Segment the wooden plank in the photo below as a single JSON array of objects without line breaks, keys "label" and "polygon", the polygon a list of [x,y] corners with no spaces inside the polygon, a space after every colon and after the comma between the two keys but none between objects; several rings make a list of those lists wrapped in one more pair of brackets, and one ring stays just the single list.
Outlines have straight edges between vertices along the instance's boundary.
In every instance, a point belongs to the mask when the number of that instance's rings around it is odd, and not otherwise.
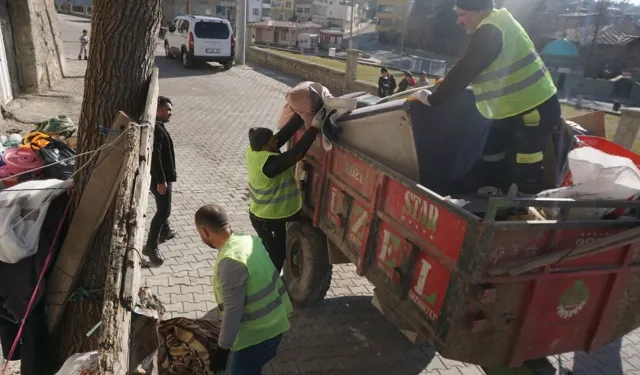
[{"label": "wooden plank", "polygon": [[[65,240],[54,265],[47,287],[47,301],[49,305],[47,320],[49,331],[53,331],[60,321],[70,294],[80,272],[90,248],[91,242],[99,226],[102,222],[123,178],[125,168],[124,164],[125,156],[122,150],[126,141],[126,137],[114,132],[106,137],[105,144],[114,143],[112,147],[106,148],[100,151],[96,164],[88,180],[82,197],[73,217]],[[131,121],[124,112],[119,112],[111,126],[112,130],[120,130]]]},{"label": "wooden plank", "polygon": [[[124,277],[125,259],[126,255],[129,251],[128,247],[130,234],[129,216],[136,212],[137,204],[132,200],[138,166],[140,129],[138,125],[132,123],[133,130],[127,133],[125,148],[126,152],[126,167],[123,180],[116,196],[116,207],[114,224],[110,246],[108,268],[104,291],[104,300],[102,309],[100,338],[98,347],[99,351],[98,364],[100,374],[129,374],[128,368],[129,350],[129,335],[131,314],[122,303],[121,296],[121,289]],[[122,339],[126,335],[126,342]]]},{"label": "wooden plank", "polygon": [[110,292],[105,294],[102,317],[103,325],[101,333],[99,362],[102,373],[132,373],[138,364],[130,362],[130,347],[135,344],[136,337],[131,337],[130,332],[132,308],[140,288],[142,249],[144,241],[146,216],[150,178],[150,167],[153,135],[159,90],[158,83],[158,68],[152,72],[138,143],[137,157],[126,173],[126,180],[132,179],[132,190],[118,198],[118,207],[127,207],[126,215],[121,217],[126,226],[126,231],[123,238],[113,238],[117,242],[122,242],[121,246],[113,250],[111,260],[112,271],[107,282],[110,286]]}]

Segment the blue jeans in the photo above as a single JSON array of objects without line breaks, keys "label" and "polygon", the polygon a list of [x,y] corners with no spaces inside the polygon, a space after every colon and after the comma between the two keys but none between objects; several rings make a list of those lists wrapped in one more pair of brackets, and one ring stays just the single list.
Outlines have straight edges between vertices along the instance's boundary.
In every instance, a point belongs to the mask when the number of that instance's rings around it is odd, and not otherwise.
[{"label": "blue jeans", "polygon": [[231,353],[229,367],[228,375],[261,375],[263,367],[276,357],[278,347],[282,338],[282,334],[241,350],[237,351]]}]

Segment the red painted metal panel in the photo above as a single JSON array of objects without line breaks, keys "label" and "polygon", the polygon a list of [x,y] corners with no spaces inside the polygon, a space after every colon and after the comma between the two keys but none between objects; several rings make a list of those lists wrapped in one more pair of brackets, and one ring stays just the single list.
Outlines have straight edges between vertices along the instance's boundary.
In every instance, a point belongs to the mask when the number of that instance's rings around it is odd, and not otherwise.
[{"label": "red painted metal panel", "polygon": [[332,157],[331,166],[329,170],[331,174],[335,176],[359,194],[363,198],[369,202],[373,201],[376,185],[381,173],[375,169],[369,164],[351,155],[343,149],[337,148],[332,151]]},{"label": "red painted metal panel", "polygon": [[428,256],[425,252],[421,252],[418,257],[416,264],[413,270],[411,288],[408,296],[425,315],[435,322],[437,321],[443,306],[444,300],[448,287],[451,274],[449,270],[441,264]]},{"label": "red painted metal panel", "polygon": [[359,255],[357,267],[361,270],[365,258],[365,254],[367,247],[366,241],[369,236],[369,233],[373,216],[361,203],[356,201],[353,205],[350,212],[349,219],[347,236],[346,240],[349,245],[358,250]]},{"label": "red painted metal panel", "polygon": [[404,185],[394,180],[389,179],[386,192],[381,210],[395,218],[412,232],[431,244],[434,248],[452,260],[457,261],[466,232],[467,224],[465,220],[449,211],[441,205],[437,204],[429,199],[425,198],[425,194],[418,194]]},{"label": "red painted metal panel", "polygon": [[376,263],[381,270],[392,280],[396,283],[399,283],[399,275],[394,269],[395,267],[399,267],[404,259],[409,255],[412,245],[389,224],[382,222],[379,228],[376,245]]}]

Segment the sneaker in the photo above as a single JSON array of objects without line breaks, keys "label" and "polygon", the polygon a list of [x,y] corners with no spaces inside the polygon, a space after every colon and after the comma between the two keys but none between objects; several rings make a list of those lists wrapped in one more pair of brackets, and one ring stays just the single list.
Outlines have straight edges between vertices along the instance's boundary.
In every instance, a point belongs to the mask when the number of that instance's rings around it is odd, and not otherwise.
[{"label": "sneaker", "polygon": [[85,61],[88,61],[88,57],[86,55],[84,58]]},{"label": "sneaker", "polygon": [[78,60],[82,60],[82,56],[80,54],[78,57]]},{"label": "sneaker", "polygon": [[152,265],[156,266],[160,266],[163,264],[164,260],[160,253],[158,248],[152,248],[146,245],[145,245],[142,250],[142,254],[146,256],[150,259]]},{"label": "sneaker", "polygon": [[177,237],[177,232],[175,232],[175,231],[171,229],[167,231],[160,234],[159,239],[159,243],[161,244],[166,242]]}]

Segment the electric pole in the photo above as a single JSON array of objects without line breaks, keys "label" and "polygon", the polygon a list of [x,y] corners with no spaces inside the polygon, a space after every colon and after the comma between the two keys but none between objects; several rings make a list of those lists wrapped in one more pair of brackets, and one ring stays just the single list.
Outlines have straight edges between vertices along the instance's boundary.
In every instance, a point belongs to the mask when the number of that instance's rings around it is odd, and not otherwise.
[{"label": "electric pole", "polygon": [[235,61],[237,65],[245,65],[245,40],[246,22],[247,14],[246,10],[247,0],[237,0],[236,3],[236,48]]},{"label": "electric pole", "polygon": [[349,49],[353,49],[354,44],[353,43],[353,32],[354,12],[354,0],[351,0],[350,6],[351,10],[350,25],[350,32],[349,45]]}]

